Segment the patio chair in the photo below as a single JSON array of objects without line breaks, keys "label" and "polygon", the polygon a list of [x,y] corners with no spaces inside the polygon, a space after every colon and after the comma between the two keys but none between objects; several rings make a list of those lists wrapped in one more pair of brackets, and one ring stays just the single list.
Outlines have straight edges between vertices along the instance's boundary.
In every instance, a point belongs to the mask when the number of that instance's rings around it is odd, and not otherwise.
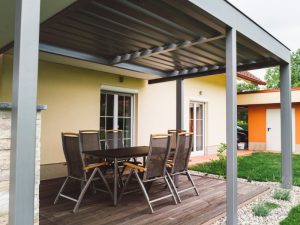
[{"label": "patio chair", "polygon": [[[179,194],[180,193],[193,189],[195,190],[197,196],[199,196],[199,194],[195,184],[188,170],[188,164],[191,152],[192,151],[193,135],[192,133],[180,133],[178,135],[176,148],[173,160],[171,162],[169,159],[167,166],[169,172],[167,174],[168,178],[169,178],[174,189],[179,202],[181,202],[181,200]],[[176,175],[186,175],[193,186],[179,191],[177,190],[173,181]]]},{"label": "patio chair", "polygon": [[[106,149],[109,149],[124,148],[123,133],[123,131],[121,130],[106,130],[106,139],[105,141]],[[133,161],[132,163],[136,164],[140,164],[142,163],[138,162],[136,158],[133,158]],[[121,174],[123,174],[125,167],[124,167],[121,172]],[[132,161],[131,159],[130,159],[126,161]],[[124,160],[123,160],[119,162],[124,162]],[[120,166],[123,166],[121,163]]]},{"label": "patio chair", "polygon": [[169,160],[172,160],[174,158],[174,154],[176,149],[178,136],[179,133],[185,132],[187,131],[183,130],[179,129],[179,130],[174,129],[172,130],[168,130],[168,134],[170,134],[174,136],[174,138],[172,138],[171,145],[171,149],[169,157]]},{"label": "patio chair", "polygon": [[174,135],[175,138],[172,139],[171,146],[171,150],[175,150],[176,148],[176,147],[178,136],[179,133],[186,132],[185,130],[177,129],[179,130],[175,129],[170,129],[172,130],[168,130],[168,134],[170,134]]},{"label": "patio chair", "polygon": [[[84,152],[99,150],[101,149],[100,144],[100,135],[99,130],[81,130],[79,131],[79,135],[81,151],[86,151]],[[87,154],[84,154],[85,163],[91,163],[100,162],[103,161],[99,158],[98,157]]]},{"label": "patio chair", "polygon": [[124,148],[123,135],[123,131],[121,130],[106,130],[105,132],[106,136],[105,143],[106,149],[113,149],[120,148]]},{"label": "patio chair", "polygon": [[[125,162],[124,165],[128,166],[131,169],[127,179],[123,188],[120,195],[119,202],[122,198],[130,181],[133,175],[135,176],[142,191],[152,214],[154,212],[153,208],[152,203],[159,201],[166,198],[173,198],[174,203],[177,204],[177,202],[174,191],[171,186],[168,180],[166,168],[168,157],[170,150],[170,143],[172,136],[169,134],[160,134],[156,135],[151,135],[149,151],[145,167],[138,166],[129,162]],[[164,180],[164,181],[169,189],[170,194],[151,200],[150,200],[146,186],[157,180]]]},{"label": "patio chair", "polygon": [[[96,190],[103,191],[110,194],[112,199],[112,193],[106,179],[103,174],[100,168],[106,167],[107,162],[103,162],[86,165],[84,161],[80,150],[79,143],[79,135],[75,133],[62,133],[62,139],[63,149],[67,164],[68,171],[68,175],[60,189],[55,199],[54,204],[58,202],[59,198],[62,197],[70,200],[76,202],[76,204],[73,210],[74,213],[77,212],[81,202],[88,188],[92,182],[97,181],[101,178],[107,190],[96,189]],[[81,181],[81,191],[78,198],[76,199],[63,193],[64,190],[67,184],[71,180]],[[97,172],[100,177],[96,177]]]}]

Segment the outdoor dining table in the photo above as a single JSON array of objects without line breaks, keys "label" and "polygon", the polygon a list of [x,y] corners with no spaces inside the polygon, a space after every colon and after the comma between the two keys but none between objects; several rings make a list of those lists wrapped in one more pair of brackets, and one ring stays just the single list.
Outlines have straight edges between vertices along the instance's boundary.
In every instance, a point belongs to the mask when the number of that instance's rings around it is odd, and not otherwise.
[{"label": "outdoor dining table", "polygon": [[130,158],[144,157],[144,164],[145,162],[145,158],[148,154],[149,148],[148,146],[137,146],[135,147],[128,147],[112,149],[101,150],[89,151],[83,151],[84,154],[87,154],[99,157],[100,158],[105,159],[109,161],[111,160],[114,161],[114,172],[113,170],[114,178],[113,202],[114,206],[118,205],[117,204],[118,194],[118,161],[123,160],[132,159]]}]

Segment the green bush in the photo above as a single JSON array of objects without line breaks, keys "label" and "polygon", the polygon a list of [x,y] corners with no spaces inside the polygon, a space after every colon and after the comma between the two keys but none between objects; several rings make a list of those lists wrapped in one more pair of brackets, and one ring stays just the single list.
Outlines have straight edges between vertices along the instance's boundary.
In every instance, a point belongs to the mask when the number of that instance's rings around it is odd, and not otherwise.
[{"label": "green bush", "polygon": [[268,216],[269,214],[272,210],[277,208],[280,207],[278,204],[270,202],[263,202],[265,203],[260,203],[254,206],[253,205],[252,212],[253,212],[255,216],[264,217]]},{"label": "green bush", "polygon": [[227,145],[225,143],[221,143],[220,146],[217,151],[217,156],[220,161],[225,161],[226,159],[226,153]]},{"label": "green bush", "polygon": [[237,125],[247,131],[248,129],[248,122],[247,121],[239,120],[237,121]]},{"label": "green bush", "polygon": [[275,191],[273,195],[273,198],[280,200],[289,201],[291,196],[290,195],[290,191],[288,190],[282,190],[279,189],[275,190]]}]

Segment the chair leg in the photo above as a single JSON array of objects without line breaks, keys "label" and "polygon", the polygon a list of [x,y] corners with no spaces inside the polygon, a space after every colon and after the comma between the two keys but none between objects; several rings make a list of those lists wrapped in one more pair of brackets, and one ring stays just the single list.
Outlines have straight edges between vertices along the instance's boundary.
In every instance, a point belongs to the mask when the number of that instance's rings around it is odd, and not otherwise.
[{"label": "chair leg", "polygon": [[150,209],[151,213],[154,213],[154,211],[150,202],[150,200],[147,192],[142,181],[139,176],[137,171],[135,169],[134,171],[135,175],[141,188],[146,199],[148,205]]},{"label": "chair leg", "polygon": [[88,180],[84,186],[80,194],[76,204],[73,210],[73,213],[76,213],[77,212],[81,202],[87,190],[95,175],[97,171],[97,168],[95,168],[92,173]]},{"label": "chair leg", "polygon": [[179,203],[181,203],[181,199],[177,191],[177,189],[174,183],[172,178],[168,172],[167,173],[167,177],[169,178],[171,185],[172,189],[173,189]]},{"label": "chair leg", "polygon": [[60,196],[60,195],[65,187],[69,179],[69,175],[65,180],[60,189],[54,201],[54,205],[55,204],[57,203]]},{"label": "chair leg", "polygon": [[97,170],[100,175],[100,176],[104,183],[109,193],[112,200],[113,200],[113,195],[109,185],[105,177],[100,169],[101,168],[97,168]]},{"label": "chair leg", "polygon": [[128,185],[133,173],[133,170],[131,169],[127,179],[120,193],[120,196],[118,202],[121,202],[122,196],[123,198],[123,193],[124,193],[127,187],[127,185]]},{"label": "chair leg", "polygon": [[168,180],[167,176],[164,176],[164,179],[169,189],[170,193],[171,193],[175,204],[177,205],[177,203],[178,205],[177,200],[174,193],[173,189],[172,189]]},{"label": "chair leg", "polygon": [[186,172],[187,176],[192,184],[192,186],[193,186],[197,196],[199,196],[199,193],[195,184],[191,176],[187,170]]}]

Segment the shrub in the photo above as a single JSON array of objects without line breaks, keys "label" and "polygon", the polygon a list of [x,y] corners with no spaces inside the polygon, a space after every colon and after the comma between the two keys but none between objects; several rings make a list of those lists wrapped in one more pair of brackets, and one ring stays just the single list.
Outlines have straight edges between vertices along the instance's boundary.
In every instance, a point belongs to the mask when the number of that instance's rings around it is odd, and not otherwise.
[{"label": "shrub", "polygon": [[265,203],[260,203],[254,206],[253,205],[252,212],[253,212],[255,216],[265,217],[269,215],[269,214],[272,210],[277,208],[280,207],[278,204],[270,202],[263,202]]},{"label": "shrub", "polygon": [[226,159],[226,153],[227,145],[225,143],[221,143],[220,146],[217,151],[217,156],[220,161],[225,161]]},{"label": "shrub", "polygon": [[273,195],[273,198],[280,200],[289,201],[291,196],[290,195],[290,191],[288,190],[282,190],[279,189],[275,190],[275,191]]}]

